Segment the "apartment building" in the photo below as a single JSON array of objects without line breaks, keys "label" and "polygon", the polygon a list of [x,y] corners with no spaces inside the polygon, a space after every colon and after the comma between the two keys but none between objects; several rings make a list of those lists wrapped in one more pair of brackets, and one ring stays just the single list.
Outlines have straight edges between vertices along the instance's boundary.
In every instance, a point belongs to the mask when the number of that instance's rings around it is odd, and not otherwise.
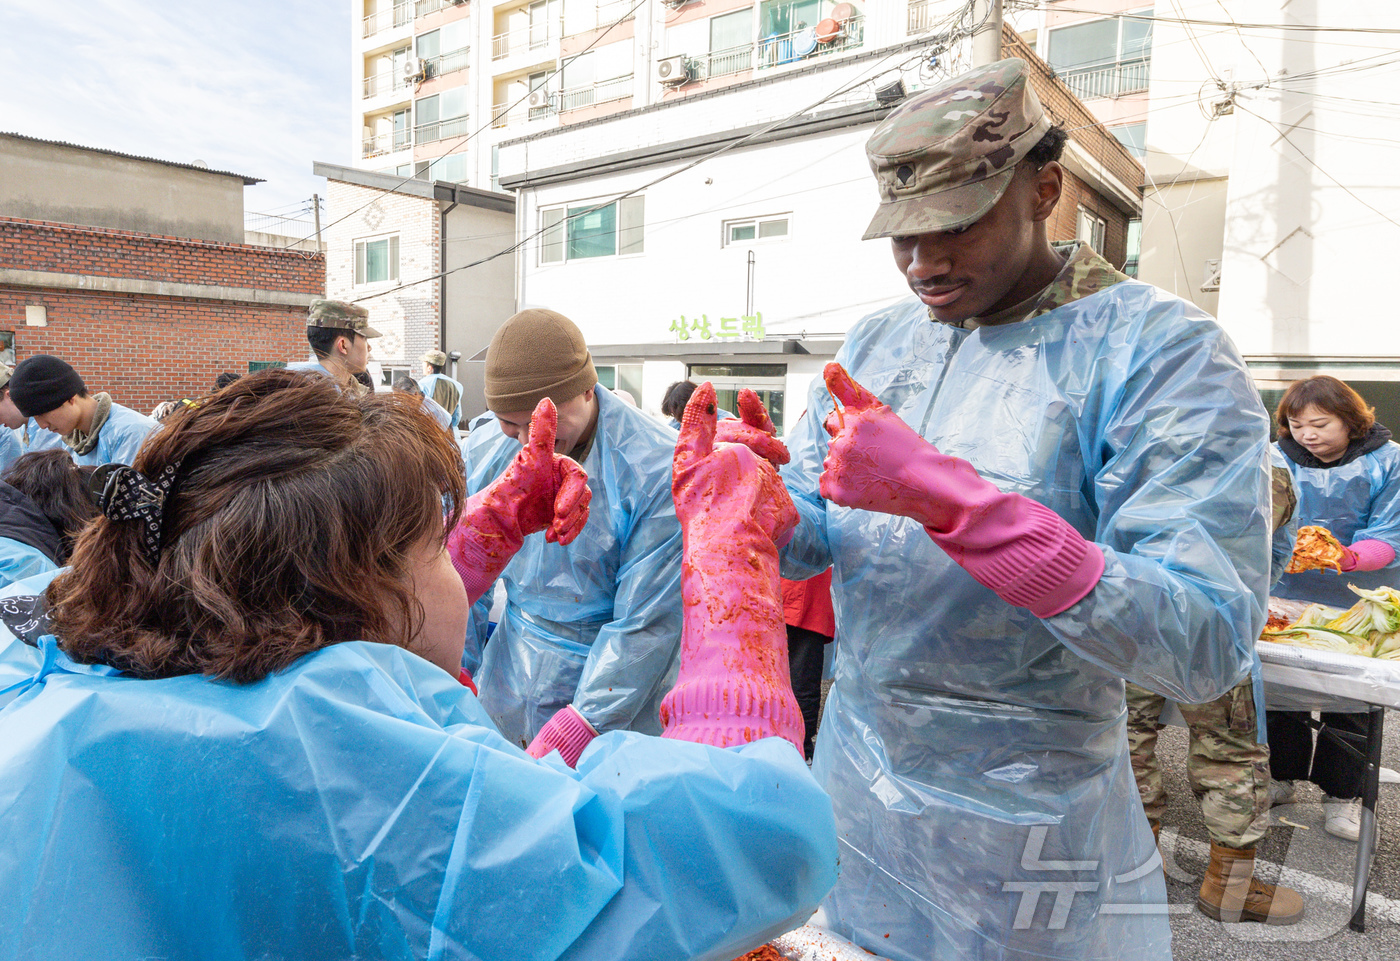
[{"label": "apartment building", "polygon": [[[354,132],[361,167],[400,179],[453,180],[516,194],[515,294],[518,306],[553,306],[577,320],[589,339],[605,385],[625,387],[655,411],[668,383],[685,376],[710,378],[724,391],[753,386],[769,401],[779,425],[801,412],[806,386],[859,317],[908,294],[884,244],[858,240],[877,200],[862,147],[871,130],[905,95],[970,67],[974,8],[968,0],[608,0],[391,3],[356,0],[355,96],[361,101]],[[1084,238],[1120,265],[1127,260],[1127,225],[1140,217],[1141,167],[1037,57],[1032,45],[1045,17],[1034,11],[1009,15],[1004,50],[1038,62],[1037,88],[1050,111],[1072,130],[1066,198],[1051,228],[1056,240]],[[685,166],[721,148],[725,151],[690,171]]]}]

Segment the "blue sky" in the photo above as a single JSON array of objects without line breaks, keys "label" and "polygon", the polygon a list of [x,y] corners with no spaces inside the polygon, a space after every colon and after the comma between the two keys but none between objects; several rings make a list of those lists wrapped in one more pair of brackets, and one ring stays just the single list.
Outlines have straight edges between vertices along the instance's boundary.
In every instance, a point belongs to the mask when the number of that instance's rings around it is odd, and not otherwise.
[{"label": "blue sky", "polygon": [[311,175],[312,160],[349,163],[350,5],[343,0],[58,0],[0,0],[0,130],[180,162],[202,160],[211,167],[263,178],[266,182],[245,189],[245,208],[254,212],[295,210],[315,192],[324,193],[324,181]]}]

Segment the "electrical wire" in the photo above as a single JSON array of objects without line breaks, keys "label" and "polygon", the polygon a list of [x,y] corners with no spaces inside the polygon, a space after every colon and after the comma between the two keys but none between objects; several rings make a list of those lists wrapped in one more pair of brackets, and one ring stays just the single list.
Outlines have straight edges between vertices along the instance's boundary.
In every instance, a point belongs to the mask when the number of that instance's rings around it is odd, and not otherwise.
[{"label": "electrical wire", "polygon": [[1040,3],[1024,9],[1091,14],[1106,18],[1116,18],[1229,29],[1274,30],[1324,33],[1351,33],[1385,35],[1400,35],[1400,28],[1346,27],[1326,26],[1316,24],[1302,24],[1219,21],[1184,17],[1163,17],[1153,14],[1125,12],[1121,13],[1107,13],[1103,11],[1069,7],[1053,2]]}]

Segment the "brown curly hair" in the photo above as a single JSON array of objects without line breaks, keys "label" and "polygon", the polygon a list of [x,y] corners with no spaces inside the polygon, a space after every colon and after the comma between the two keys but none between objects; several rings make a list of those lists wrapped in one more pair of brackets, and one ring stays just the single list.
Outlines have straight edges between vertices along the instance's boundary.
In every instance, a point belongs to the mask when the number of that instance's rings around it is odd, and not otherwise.
[{"label": "brown curly hair", "polygon": [[357,399],[326,380],[275,369],[246,376],[194,407],[179,411],[145,441],[133,465],[148,477],[158,477],[167,465],[180,465],[164,510],[160,554],[153,568],[141,548],[142,524],[99,518],[83,532],[74,551],[71,570],[57,578],[48,591],[56,633],[64,650],[77,661],[108,664],[134,676],[150,678],[200,674],[242,682],[256,681],[323,647],[356,638],[406,647],[426,617],[408,582],[407,554],[431,538],[443,539],[459,517],[466,490],[459,451],[413,397],[383,393]]}]

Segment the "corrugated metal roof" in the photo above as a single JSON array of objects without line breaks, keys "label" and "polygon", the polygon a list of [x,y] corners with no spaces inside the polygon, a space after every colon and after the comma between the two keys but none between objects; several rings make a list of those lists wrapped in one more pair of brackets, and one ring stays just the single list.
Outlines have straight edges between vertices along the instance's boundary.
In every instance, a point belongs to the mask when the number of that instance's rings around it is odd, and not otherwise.
[{"label": "corrugated metal roof", "polygon": [[256,178],[229,171],[217,170],[190,163],[184,163],[143,156],[124,153],[117,151],[34,137],[12,132],[0,131],[0,136],[36,143],[67,147],[121,158],[161,164],[167,166],[238,178],[247,186],[265,181],[261,178]]}]

